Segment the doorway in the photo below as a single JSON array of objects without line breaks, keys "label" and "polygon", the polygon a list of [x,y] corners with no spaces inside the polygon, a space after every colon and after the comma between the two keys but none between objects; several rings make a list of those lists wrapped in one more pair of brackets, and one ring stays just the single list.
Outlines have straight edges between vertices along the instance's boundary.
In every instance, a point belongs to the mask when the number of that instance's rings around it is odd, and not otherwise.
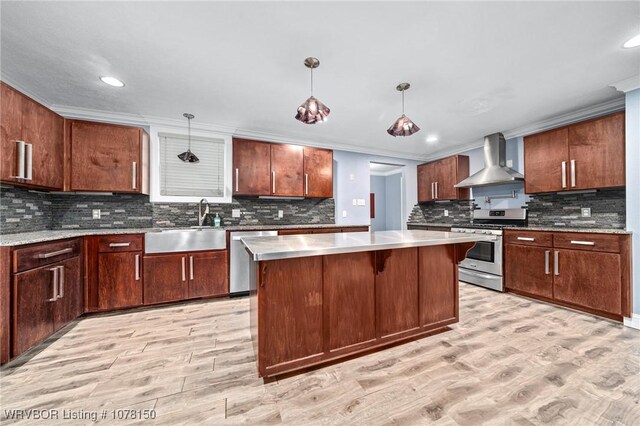
[{"label": "doorway", "polygon": [[377,162],[370,162],[370,174],[371,228],[372,231],[401,230],[405,227],[404,221],[405,217],[405,188],[404,165],[393,164]]}]

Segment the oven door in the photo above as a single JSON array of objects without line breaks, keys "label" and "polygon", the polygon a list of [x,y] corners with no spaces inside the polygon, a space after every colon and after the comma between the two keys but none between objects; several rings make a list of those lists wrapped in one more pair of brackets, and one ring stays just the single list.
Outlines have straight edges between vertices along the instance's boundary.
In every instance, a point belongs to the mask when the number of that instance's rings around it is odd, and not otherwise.
[{"label": "oven door", "polygon": [[467,254],[465,259],[461,262],[459,266],[465,268],[492,274],[502,276],[502,237],[498,237],[495,241],[479,241]]}]

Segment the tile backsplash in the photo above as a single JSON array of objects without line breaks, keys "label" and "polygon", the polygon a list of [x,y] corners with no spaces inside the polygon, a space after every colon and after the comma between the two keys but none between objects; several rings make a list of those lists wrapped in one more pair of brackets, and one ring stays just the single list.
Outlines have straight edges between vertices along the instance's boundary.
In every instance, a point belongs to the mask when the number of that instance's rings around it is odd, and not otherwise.
[{"label": "tile backsplash", "polygon": [[[47,193],[6,186],[1,186],[0,191],[0,234],[5,234],[53,229],[127,228],[170,227],[186,227],[198,224],[198,203],[151,203],[148,196],[119,194],[109,195]],[[224,225],[321,224],[335,224],[334,199],[281,200],[249,198],[239,198],[228,204],[211,204],[211,219],[218,212]],[[240,209],[242,217],[232,218],[232,209]],[[94,209],[100,209],[101,219],[92,219]],[[282,218],[277,217],[280,210],[284,213]]]},{"label": "tile backsplash", "polygon": [[[471,212],[473,209],[473,201],[450,201],[423,203],[415,205],[410,215],[408,222],[420,224],[427,224],[440,223],[453,225],[458,224],[469,223],[471,219]],[[448,216],[445,216],[445,210],[448,210]]]}]

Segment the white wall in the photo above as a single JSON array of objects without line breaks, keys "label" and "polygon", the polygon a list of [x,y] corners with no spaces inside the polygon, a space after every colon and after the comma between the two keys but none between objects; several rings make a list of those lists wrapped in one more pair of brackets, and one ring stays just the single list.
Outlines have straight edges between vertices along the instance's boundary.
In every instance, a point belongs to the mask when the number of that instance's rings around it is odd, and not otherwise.
[{"label": "white wall", "polygon": [[[406,226],[406,222],[413,207],[417,202],[417,166],[421,162],[412,160],[407,160],[388,157],[341,151],[335,150],[334,155],[334,195],[336,207],[336,225],[370,225],[369,211],[370,177],[370,162],[377,162],[404,165],[402,174],[406,184],[405,189],[403,220],[403,226]],[[353,198],[365,200],[365,206],[353,206],[352,202]],[[343,218],[343,211],[347,211],[347,216]]]},{"label": "white wall", "polygon": [[626,127],[625,131],[626,143],[626,229],[633,232],[632,239],[632,277],[633,309],[634,315],[640,315],[640,88],[626,93]]},{"label": "white wall", "polygon": [[370,178],[370,192],[375,193],[375,218],[371,218],[371,231],[384,231],[386,227],[386,180],[385,176],[378,176],[372,175]]}]

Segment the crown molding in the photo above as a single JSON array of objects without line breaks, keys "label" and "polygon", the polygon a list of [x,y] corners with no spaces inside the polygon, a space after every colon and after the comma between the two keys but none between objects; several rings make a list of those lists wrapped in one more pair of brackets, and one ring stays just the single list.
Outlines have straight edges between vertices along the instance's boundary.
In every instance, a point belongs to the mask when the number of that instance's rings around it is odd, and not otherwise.
[{"label": "crown molding", "polygon": [[48,101],[35,94],[5,75],[4,73],[0,73],[0,80],[23,94],[44,106],[50,109],[53,109]]},{"label": "crown molding", "polygon": [[633,90],[640,89],[640,74],[624,80],[613,83],[609,86],[614,88],[619,91],[626,93]]}]

